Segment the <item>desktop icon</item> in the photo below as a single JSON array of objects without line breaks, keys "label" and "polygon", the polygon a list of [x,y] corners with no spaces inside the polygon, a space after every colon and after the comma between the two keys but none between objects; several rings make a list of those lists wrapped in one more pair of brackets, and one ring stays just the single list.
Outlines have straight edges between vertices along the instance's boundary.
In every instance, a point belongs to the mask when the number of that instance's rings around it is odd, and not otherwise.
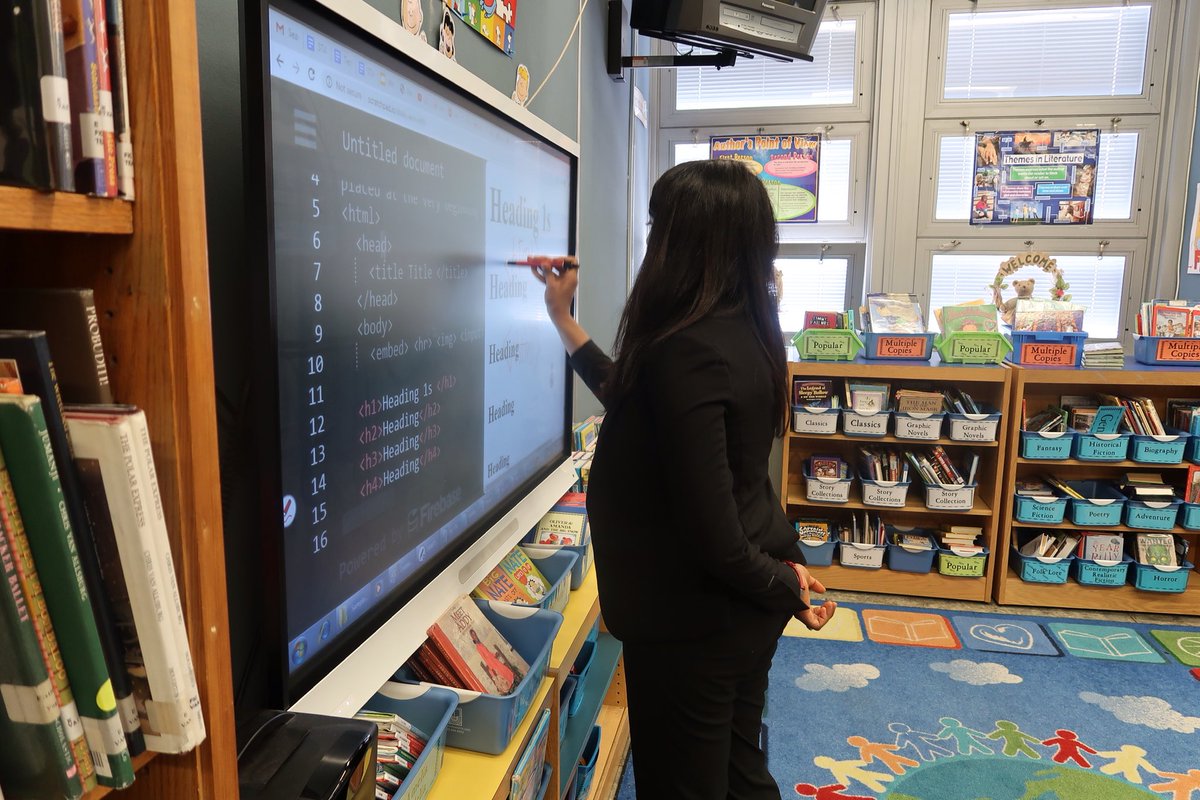
[{"label": "desktop icon", "polygon": [[321,641],[327,641],[331,632],[331,622],[327,619],[322,622],[319,637]]},{"label": "desktop icon", "polygon": [[306,641],[302,638],[294,643],[292,650],[292,662],[297,665],[303,661],[307,653],[308,646]]}]

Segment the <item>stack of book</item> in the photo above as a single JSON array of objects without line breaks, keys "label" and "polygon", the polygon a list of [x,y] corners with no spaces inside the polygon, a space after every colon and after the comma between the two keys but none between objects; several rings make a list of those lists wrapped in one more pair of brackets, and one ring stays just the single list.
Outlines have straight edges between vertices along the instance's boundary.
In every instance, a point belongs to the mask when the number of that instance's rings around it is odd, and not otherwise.
[{"label": "stack of book", "polygon": [[943,389],[944,406],[946,413],[973,414],[985,413],[983,407],[965,390],[954,388]]},{"label": "stack of book", "polygon": [[1146,502],[1160,502],[1173,500],[1177,497],[1174,488],[1165,482],[1160,473],[1126,473],[1118,483],[1118,488],[1128,499]]},{"label": "stack of book", "polygon": [[408,666],[420,680],[430,683],[505,697],[513,692],[530,669],[529,665],[472,600],[464,596],[457,599],[451,606],[427,631],[428,638],[409,660]]},{"label": "stack of book", "polygon": [[1192,306],[1189,301],[1181,299],[1157,299],[1142,304],[1136,323],[1136,332],[1140,335],[1175,338],[1188,338],[1200,335],[1200,306]]},{"label": "stack of book", "polygon": [[1124,367],[1125,357],[1123,345],[1119,342],[1089,342],[1084,343],[1084,348],[1082,364],[1083,368],[1102,369],[1120,369]]},{"label": "stack of book", "polygon": [[872,293],[867,295],[867,304],[860,309],[861,327],[862,331],[886,334],[919,334],[927,332],[923,313],[916,296],[912,294],[902,293]]},{"label": "stack of book", "polygon": [[586,494],[578,492],[568,492],[562,496],[540,520],[531,533],[529,540],[533,544],[556,546],[579,546],[587,543],[588,537],[588,520],[586,508]]},{"label": "stack of book", "polygon": [[935,312],[939,327],[944,334],[960,333],[996,332],[999,328],[997,318],[997,308],[994,304],[968,303],[943,307]]},{"label": "stack of book", "polygon": [[849,310],[844,312],[832,311],[806,311],[804,317],[804,329],[849,329],[853,327],[853,312]]},{"label": "stack of book", "polygon": [[862,476],[877,481],[894,481],[907,482],[909,478],[909,464],[896,450],[889,448],[859,448],[862,456]]},{"label": "stack of book", "polygon": [[1169,425],[1173,428],[1185,431],[1194,436],[1200,434],[1200,401],[1189,399],[1182,400],[1178,399],[1168,399],[1166,405],[1166,415]]},{"label": "stack of book", "polygon": [[1123,408],[1123,425],[1126,430],[1139,435],[1166,435],[1166,430],[1152,400],[1147,397],[1135,397],[1100,394],[1099,398],[1106,406],[1118,406]]},{"label": "stack of book", "polygon": [[1028,298],[1021,298],[1016,301],[1012,330],[1019,331],[1076,333],[1082,331],[1085,310],[1084,306],[1068,302]]},{"label": "stack of book", "polygon": [[948,525],[937,531],[937,537],[943,549],[953,549],[964,554],[971,554],[981,552],[982,548],[981,541],[983,533],[982,527],[958,525]]},{"label": "stack of book", "polygon": [[550,583],[528,556],[520,547],[514,547],[473,590],[472,595],[477,598],[526,605],[536,605],[544,599],[550,587]]},{"label": "stack of book", "polygon": [[1023,555],[1033,557],[1041,557],[1055,559],[1071,555],[1075,550],[1080,540],[1080,535],[1073,532],[1061,531],[1039,533],[1020,547],[1019,552]]},{"label": "stack of book", "polygon": [[931,414],[943,411],[945,399],[941,392],[933,390],[923,390],[905,388],[895,391],[895,410],[911,414]]},{"label": "stack of book", "polygon": [[975,453],[967,454],[965,463],[961,469],[955,465],[942,445],[935,445],[928,454],[914,451],[906,451],[905,456],[925,482],[929,484],[952,485],[974,485],[980,457]]},{"label": "stack of book", "polygon": [[429,742],[429,735],[398,714],[365,710],[355,715],[355,719],[374,723],[378,729],[376,780],[377,791],[375,795],[390,798],[394,796],[410,773],[419,757]]},{"label": "stack of book", "polygon": [[864,414],[871,414],[881,411],[888,410],[888,402],[891,391],[890,383],[869,383],[851,380],[847,380],[844,385],[845,406],[857,413]]},{"label": "stack of book", "polygon": [[1061,433],[1068,430],[1068,412],[1059,406],[1051,406],[1031,416],[1027,416],[1025,400],[1022,398],[1022,430],[1040,433]]},{"label": "stack of book", "polygon": [[1101,398],[1089,396],[1068,396],[1060,397],[1060,405],[1067,413],[1067,424],[1070,429],[1091,434],[1113,434],[1121,432],[1124,416],[1124,407],[1118,404],[1106,404]]},{"label": "stack of book", "polygon": [[860,516],[851,514],[851,524],[841,526],[839,534],[842,541],[857,544],[867,544],[877,546],[886,545],[886,529],[881,517],[864,512]]}]

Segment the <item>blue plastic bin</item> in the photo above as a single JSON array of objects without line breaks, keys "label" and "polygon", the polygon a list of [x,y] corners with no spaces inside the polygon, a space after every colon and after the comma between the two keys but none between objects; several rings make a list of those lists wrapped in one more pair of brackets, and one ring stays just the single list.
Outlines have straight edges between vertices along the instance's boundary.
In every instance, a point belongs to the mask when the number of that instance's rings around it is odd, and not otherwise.
[{"label": "blue plastic bin", "polygon": [[896,411],[893,415],[894,434],[898,439],[931,441],[935,441],[941,438],[945,413],[919,414]]},{"label": "blue plastic bin", "polygon": [[548,792],[552,775],[552,766],[549,762],[545,762],[543,768],[541,783],[536,796],[540,800],[545,800],[548,796]]},{"label": "blue plastic bin", "polygon": [[579,758],[575,779],[577,800],[583,800],[587,797],[591,787],[600,749],[601,729],[600,725],[595,725],[589,734]]},{"label": "blue plastic bin", "polygon": [[1185,456],[1189,462],[1200,463],[1200,435],[1192,435],[1189,439],[1186,449]]},{"label": "blue plastic bin", "polygon": [[890,411],[882,410],[872,414],[863,414],[850,409],[842,409],[842,428],[845,435],[856,437],[881,437],[887,435],[891,415]]},{"label": "blue plastic bin", "polygon": [[889,334],[874,332],[863,332],[862,337],[864,343],[863,358],[869,361],[928,361],[933,356],[935,333],[912,334]]},{"label": "blue plastic bin", "polygon": [[[888,528],[889,538],[886,555],[888,566],[891,570],[915,573],[928,573],[932,570],[933,561],[937,551],[937,544],[934,536],[925,530]],[[920,535],[924,536],[928,541],[928,547],[924,549],[911,549],[892,542],[890,536],[894,533]]]},{"label": "blue plastic bin", "polygon": [[1185,560],[1181,567],[1169,568],[1160,567],[1134,562],[1130,574],[1130,581],[1137,589],[1150,591],[1180,593],[1186,591],[1189,578],[1195,566]]},{"label": "blue plastic bin", "polygon": [[1067,581],[1071,565],[1075,557],[1071,554],[1057,558],[1049,558],[1041,556],[1027,556],[1019,552],[1019,548],[1014,547],[1011,561],[1014,569],[1022,581],[1037,583],[1062,584]]},{"label": "blue plastic bin", "polygon": [[984,405],[980,413],[947,413],[949,439],[955,441],[984,442],[991,442],[997,440],[1000,421],[1002,417],[1001,412]]},{"label": "blue plastic bin", "polygon": [[1167,464],[1180,464],[1183,460],[1188,442],[1191,437],[1185,432],[1169,428],[1166,435],[1133,435],[1130,450],[1130,458],[1135,461],[1144,463]]},{"label": "blue plastic bin", "polygon": [[1092,586],[1113,587],[1123,586],[1126,582],[1132,558],[1126,554],[1121,561],[1113,563],[1076,558],[1073,563],[1075,578],[1080,584]]},{"label": "blue plastic bin", "polygon": [[852,468],[848,470],[848,476],[844,478],[821,478],[810,476],[807,467],[804,471],[805,485],[805,497],[809,502],[830,503],[845,503],[849,501],[850,490],[854,480],[855,473]]},{"label": "blue plastic bin", "polygon": [[[459,704],[451,718],[448,728],[447,744],[453,747],[495,755],[503,752],[531,704],[541,681],[546,675],[553,641],[562,622],[562,614],[541,609],[475,600],[484,614],[530,666],[530,670],[511,694],[504,696],[488,695],[479,692],[448,687],[457,695]],[[399,680],[414,681],[405,669],[396,674]]]},{"label": "blue plastic bin", "polygon": [[1009,357],[1012,363],[1034,366],[1081,367],[1083,355],[1083,346],[1087,339],[1087,332],[1020,331],[1011,331],[1012,351]]},{"label": "blue plastic bin", "polygon": [[1094,480],[1068,481],[1068,485],[1088,499],[1080,500],[1073,497],[1070,501],[1070,515],[1072,524],[1085,527],[1121,525],[1127,498],[1115,488],[1103,482]]},{"label": "blue plastic bin", "polygon": [[840,416],[839,408],[814,408],[806,406],[792,406],[792,426],[794,432],[799,433],[828,435],[837,433]]},{"label": "blue plastic bin", "polygon": [[1188,367],[1200,367],[1200,339],[1144,336],[1134,335],[1134,360],[1142,364]]},{"label": "blue plastic bin", "polygon": [[1063,521],[1069,500],[1065,497],[1055,496],[1050,499],[1020,495],[1016,495],[1014,502],[1014,515],[1016,520],[1023,523],[1058,524]]},{"label": "blue plastic bin", "polygon": [[524,543],[520,546],[531,556],[535,553],[570,552],[576,554],[577,558],[571,569],[570,591],[575,591],[581,586],[593,562],[592,547],[589,534],[584,544],[569,546],[537,545],[539,544]]},{"label": "blue plastic bin", "polygon": [[392,796],[392,800],[423,800],[428,796],[441,769],[449,724],[459,702],[457,694],[450,689],[425,685],[414,685],[406,683],[388,682],[364,705],[366,710],[397,714],[424,732],[430,737],[409,774]]},{"label": "blue plastic bin", "polygon": [[1175,527],[1182,502],[1176,498],[1168,502],[1151,502],[1132,500],[1127,500],[1125,512],[1125,523],[1128,527],[1146,530],[1169,530]]},{"label": "blue plastic bin", "polygon": [[588,676],[595,656],[596,646],[596,641],[584,641],[569,673],[576,677],[576,687],[570,703],[568,716],[573,716],[578,712],[583,700]]},{"label": "blue plastic bin", "polygon": [[562,613],[569,600],[571,572],[580,555],[573,551],[564,549],[549,551],[521,546],[523,550],[551,585],[545,595],[535,607]]},{"label": "blue plastic bin", "polygon": [[1071,430],[1059,433],[1046,433],[1021,430],[1020,435],[1020,454],[1022,458],[1041,460],[1064,460],[1070,458],[1076,432]]},{"label": "blue plastic bin", "polygon": [[911,481],[878,481],[862,477],[861,481],[862,503],[867,506],[891,508],[901,508],[905,505]]},{"label": "blue plastic bin", "polygon": [[1077,459],[1088,461],[1124,461],[1128,456],[1129,446],[1131,435],[1127,433],[1097,434],[1078,432],[1075,437],[1073,457]]},{"label": "blue plastic bin", "polygon": [[1200,503],[1185,503],[1181,505],[1179,513],[1179,524],[1183,527],[1190,530],[1200,530]]},{"label": "blue plastic bin", "polygon": [[577,685],[577,677],[569,674],[564,677],[562,689],[560,690],[559,705],[559,741],[561,742],[565,735],[570,706],[573,701]]},{"label": "blue plastic bin", "polygon": [[828,566],[832,564],[834,552],[839,542],[836,530],[830,530],[830,540],[822,542],[812,542],[802,539],[798,540],[807,566]]}]

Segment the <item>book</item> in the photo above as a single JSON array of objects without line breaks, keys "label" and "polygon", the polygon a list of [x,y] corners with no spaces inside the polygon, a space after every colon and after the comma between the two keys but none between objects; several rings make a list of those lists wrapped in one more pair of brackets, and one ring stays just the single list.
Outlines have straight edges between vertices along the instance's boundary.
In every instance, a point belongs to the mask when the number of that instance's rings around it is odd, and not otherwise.
[{"label": "book", "polygon": [[839,312],[829,311],[805,311],[803,329],[836,329],[844,327],[844,315]]},{"label": "book", "polygon": [[550,583],[524,551],[517,547],[513,547],[477,586],[471,594],[477,598],[530,605],[536,605],[544,598],[550,587]]},{"label": "book", "polygon": [[63,29],[72,122],[72,148],[75,161],[75,191],[109,198],[116,195],[116,159],[110,87],[105,0],[62,0]]},{"label": "book", "polygon": [[92,598],[84,576],[67,503],[40,399],[32,395],[0,395],[0,442],[48,606],[56,630],[64,662],[92,755],[98,783],[107,787],[125,787],[133,782],[134,774],[93,609]]},{"label": "book", "polygon": [[84,795],[84,789],[60,714],[51,680],[40,652],[32,617],[18,577],[16,563],[4,537],[0,537],[0,683],[3,689],[0,713],[0,775],[15,798],[64,798],[76,800]]},{"label": "book", "polygon": [[89,288],[69,289],[8,289],[0,294],[0,327],[45,331],[50,352],[53,356],[55,369],[63,402],[105,404],[112,403],[113,399],[93,291]]},{"label": "book", "polygon": [[42,189],[71,191],[73,187],[70,142],[70,114],[62,37],[55,0],[9,0],[0,11],[0,71],[5,88],[0,97],[0,183]]},{"label": "book", "polygon": [[848,406],[858,414],[867,414],[887,410],[891,389],[890,384],[882,383],[866,383],[857,381],[847,380],[845,384],[845,388],[848,398]]},{"label": "book", "polygon": [[801,518],[796,520],[794,524],[799,540],[818,543],[829,541],[832,535],[830,520],[809,518]]},{"label": "book", "polygon": [[1067,302],[1029,298],[1019,298],[1016,303],[1012,327],[1014,331],[1068,332],[1073,333],[1082,331],[1085,310],[1083,306]]},{"label": "book", "polygon": [[67,677],[57,639],[25,531],[3,455],[0,452],[0,541],[13,560],[17,579],[24,594],[40,652],[51,682],[60,718],[69,740],[73,758],[85,791],[90,791],[97,786],[93,760],[84,733],[83,725]]},{"label": "book", "polygon": [[[111,526],[98,525],[94,533],[106,537],[111,529],[114,542],[106,541],[105,552],[116,549],[128,597],[113,598],[120,608],[118,618],[126,622],[132,617],[138,650],[124,657],[132,675],[139,723],[148,750],[175,754],[191,750],[205,738],[205,729],[187,632],[145,417],[139,409],[109,407],[88,412],[72,409],[66,416],[75,445],[75,455],[81,462],[94,461],[88,472],[99,470],[106,507],[101,506],[95,493],[91,494],[93,515],[111,518]],[[126,626],[125,644],[132,643]]]},{"label": "book", "polygon": [[106,0],[106,14],[111,80],[114,134],[118,193],[119,197],[131,201],[135,198],[134,169],[130,101],[128,89],[128,61],[126,51],[124,20],[124,0]]},{"label": "book", "polygon": [[895,394],[895,410],[902,412],[916,414],[932,414],[942,412],[945,400],[942,392],[910,389],[898,389]]},{"label": "book", "polygon": [[1191,310],[1166,304],[1154,304],[1151,310],[1151,323],[1150,328],[1153,336],[1162,337],[1192,337],[1191,318]]},{"label": "book", "polygon": [[0,359],[0,393],[9,394],[24,394],[23,385],[21,381],[15,360],[11,359]]},{"label": "book", "polygon": [[[73,458],[71,442],[62,414],[62,401],[55,368],[50,352],[46,335],[39,331],[0,331],[0,358],[12,359],[17,366],[25,391],[40,398],[59,478],[66,500],[66,508],[74,534],[78,556],[90,597],[93,614],[118,707],[128,734],[137,716],[130,681],[125,677],[123,650],[104,582],[78,475]],[[141,751],[141,742],[135,736],[130,740],[131,755]]]},{"label": "book", "polygon": [[487,618],[475,602],[464,596],[457,599],[427,631],[431,643],[450,666],[455,676],[467,683],[469,688],[490,694],[504,696],[512,693],[530,669],[529,665]]},{"label": "book", "polygon": [[807,379],[797,377],[792,380],[792,404],[796,406],[804,406],[816,408],[827,408],[831,406],[831,401],[834,397],[833,383],[831,380]]},{"label": "book", "polygon": [[1184,486],[1184,500],[1189,503],[1196,503],[1200,502],[1200,465],[1193,464],[1189,466]]},{"label": "book", "polygon": [[829,455],[812,455],[809,460],[809,476],[814,478],[839,479],[848,477],[848,466],[844,460],[837,456]]},{"label": "book", "polygon": [[1176,556],[1174,538],[1171,534],[1137,533],[1135,541],[1138,562],[1147,565],[1173,567],[1179,566]]},{"label": "book", "polygon": [[904,293],[868,293],[867,298],[867,313],[864,317],[864,330],[878,333],[897,334],[919,334],[925,332],[925,320],[916,295]]},{"label": "book", "polygon": [[561,546],[572,546],[584,544],[587,540],[586,494],[570,492],[561,497],[539,521],[535,527],[531,541],[537,544]]},{"label": "book", "polygon": [[997,319],[997,307],[992,304],[983,304],[971,305],[966,304],[942,307],[938,320],[945,334],[965,332],[994,332],[998,330]]},{"label": "book", "polygon": [[1087,560],[1117,562],[1122,561],[1124,549],[1124,537],[1120,535],[1091,532],[1085,532],[1080,546],[1079,556]]},{"label": "book", "polygon": [[547,708],[542,710],[531,735],[514,768],[510,781],[509,800],[533,800],[540,787],[545,762],[551,709]]},{"label": "book", "polygon": [[1045,498],[1052,498],[1056,496],[1053,487],[1046,481],[1039,478],[1024,478],[1018,477],[1016,481],[1016,495]]}]

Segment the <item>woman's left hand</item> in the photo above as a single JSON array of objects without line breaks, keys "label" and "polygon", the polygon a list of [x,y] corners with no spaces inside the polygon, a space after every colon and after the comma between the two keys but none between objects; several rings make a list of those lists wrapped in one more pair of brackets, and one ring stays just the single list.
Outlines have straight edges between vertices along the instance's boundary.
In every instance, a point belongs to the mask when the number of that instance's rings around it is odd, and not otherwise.
[{"label": "woman's left hand", "polygon": [[811,602],[811,593],[815,592],[819,594],[825,592],[825,588],[821,582],[810,574],[803,565],[795,564],[790,564],[799,579],[802,599],[808,607],[793,616],[802,623],[810,630],[817,631],[826,625],[832,618],[836,610],[836,602],[828,600],[818,606],[813,606]]}]

